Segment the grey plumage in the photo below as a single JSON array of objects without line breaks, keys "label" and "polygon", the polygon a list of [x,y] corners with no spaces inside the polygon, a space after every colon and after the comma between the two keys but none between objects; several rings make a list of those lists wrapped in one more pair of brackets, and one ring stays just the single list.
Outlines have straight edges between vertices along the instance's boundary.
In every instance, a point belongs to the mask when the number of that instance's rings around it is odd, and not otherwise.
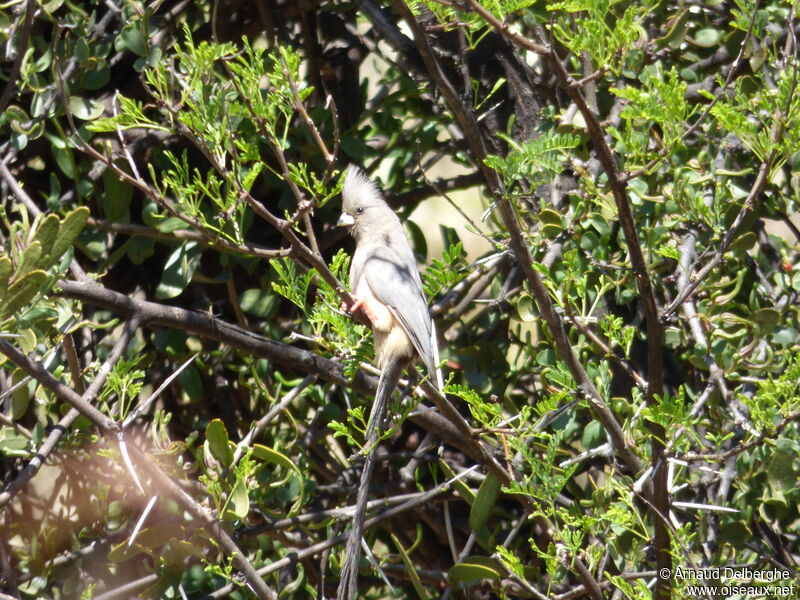
[{"label": "grey plumage", "polygon": [[[351,231],[357,243],[350,270],[350,285],[356,296],[365,300],[369,306],[373,296],[380,304],[385,305],[410,340],[416,353],[422,360],[432,380],[436,381],[433,327],[416,262],[400,220],[384,200],[376,187],[362,171],[352,166],[348,168],[343,189],[343,215],[350,215],[353,220]],[[402,355],[410,358],[414,355],[399,341],[393,338],[389,329],[393,324],[383,322],[379,313],[378,323],[374,323],[377,362],[381,367],[389,355]]]},{"label": "grey plumage", "polygon": [[435,333],[414,257],[400,220],[383,199],[378,189],[359,169],[349,166],[346,174],[343,189],[343,212],[338,224],[349,226],[357,243],[351,264],[350,284],[357,302],[352,309],[361,308],[371,323],[375,342],[376,361],[382,369],[375,400],[366,433],[366,447],[371,448],[363,466],[353,522],[346,548],[337,596],[338,600],[354,600],[357,592],[358,563],[370,483],[374,466],[374,446],[379,438],[385,411],[404,368],[417,357],[421,358],[434,384],[441,389],[441,378],[436,369],[437,358]]}]

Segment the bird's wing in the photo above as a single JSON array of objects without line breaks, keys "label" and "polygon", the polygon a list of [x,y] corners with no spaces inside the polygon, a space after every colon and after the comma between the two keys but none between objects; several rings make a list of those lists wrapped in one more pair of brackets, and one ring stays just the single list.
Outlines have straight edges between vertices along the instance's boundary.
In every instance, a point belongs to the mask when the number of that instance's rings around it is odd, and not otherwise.
[{"label": "bird's wing", "polygon": [[381,302],[388,306],[405,331],[427,368],[431,377],[435,377],[435,369],[431,339],[432,325],[416,265],[413,261],[413,255],[406,257],[385,247],[379,247],[372,250],[366,258],[363,265],[363,274],[374,296]]}]

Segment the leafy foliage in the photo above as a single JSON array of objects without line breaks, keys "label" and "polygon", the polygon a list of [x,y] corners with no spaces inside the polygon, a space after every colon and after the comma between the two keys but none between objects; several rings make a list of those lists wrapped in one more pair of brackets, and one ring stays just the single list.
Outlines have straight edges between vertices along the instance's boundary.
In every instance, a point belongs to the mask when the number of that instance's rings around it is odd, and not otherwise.
[{"label": "leafy foliage", "polygon": [[[593,582],[604,595],[626,598],[682,598],[694,583],[749,585],[750,580],[700,582],[652,576],[664,568],[783,568],[780,585],[796,580],[800,433],[799,113],[796,5],[778,2],[683,3],[612,0],[441,2],[323,2],[299,12],[293,3],[49,2],[10,3],[0,15],[5,85],[0,97],[0,365],[3,593],[22,598],[109,597],[123,593],[140,597],[332,597],[343,555],[336,537],[346,531],[374,383],[372,334],[346,311],[351,242],[336,227],[342,171],[350,162],[366,166],[408,225],[439,335],[450,412],[440,400],[403,384],[379,445],[372,514],[384,518],[365,533],[373,555],[360,566],[362,597],[575,597]],[[463,226],[447,218],[433,199],[442,190],[464,218]]]}]

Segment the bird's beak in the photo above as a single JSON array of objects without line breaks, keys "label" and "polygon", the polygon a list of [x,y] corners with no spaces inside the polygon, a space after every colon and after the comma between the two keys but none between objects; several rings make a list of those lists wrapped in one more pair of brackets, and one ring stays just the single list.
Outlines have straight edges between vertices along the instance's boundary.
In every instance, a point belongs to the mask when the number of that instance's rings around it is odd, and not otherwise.
[{"label": "bird's beak", "polygon": [[343,226],[350,226],[354,225],[355,221],[353,217],[347,212],[343,212],[340,217],[336,225],[340,227]]}]

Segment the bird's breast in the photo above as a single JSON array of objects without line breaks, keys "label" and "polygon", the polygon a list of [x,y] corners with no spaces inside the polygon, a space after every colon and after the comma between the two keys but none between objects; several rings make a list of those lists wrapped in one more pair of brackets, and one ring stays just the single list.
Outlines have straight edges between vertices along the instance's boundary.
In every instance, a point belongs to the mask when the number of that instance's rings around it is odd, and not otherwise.
[{"label": "bird's breast", "polygon": [[404,329],[393,313],[392,309],[378,299],[375,295],[364,277],[358,283],[355,290],[355,295],[364,303],[373,331],[377,365],[382,368],[393,358],[406,360],[412,358],[416,353],[413,343]]},{"label": "bird's breast", "polygon": [[379,332],[387,333],[396,325],[396,320],[388,306],[381,302],[375,295],[367,282],[366,277],[362,277],[358,283],[355,290],[355,295],[366,305],[367,311],[373,330],[376,334]]}]

